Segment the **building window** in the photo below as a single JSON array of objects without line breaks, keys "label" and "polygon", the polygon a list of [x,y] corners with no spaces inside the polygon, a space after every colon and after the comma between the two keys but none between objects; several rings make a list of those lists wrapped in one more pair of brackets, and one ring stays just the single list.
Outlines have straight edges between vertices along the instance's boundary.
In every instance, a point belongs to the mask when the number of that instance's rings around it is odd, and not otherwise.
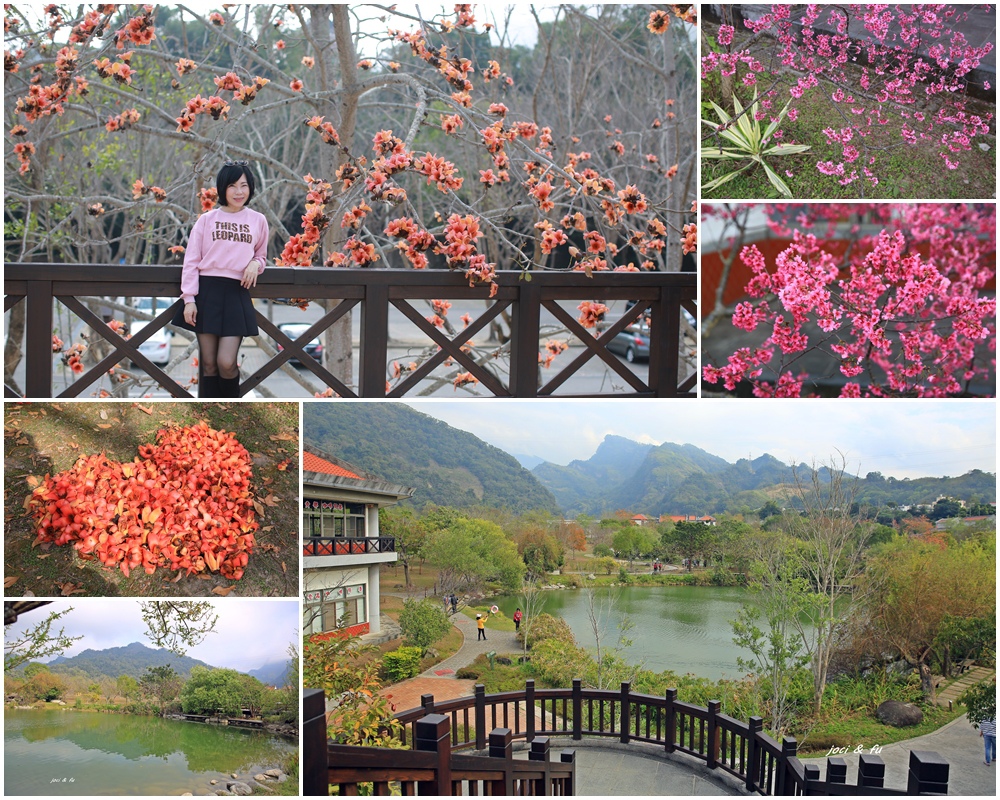
[{"label": "building window", "polygon": [[327,500],[305,499],[303,503],[303,528],[311,538],[366,537],[365,508],[363,504],[343,503]]},{"label": "building window", "polygon": [[306,635],[328,632],[368,622],[364,583],[333,588],[307,591],[304,596],[304,629]]}]

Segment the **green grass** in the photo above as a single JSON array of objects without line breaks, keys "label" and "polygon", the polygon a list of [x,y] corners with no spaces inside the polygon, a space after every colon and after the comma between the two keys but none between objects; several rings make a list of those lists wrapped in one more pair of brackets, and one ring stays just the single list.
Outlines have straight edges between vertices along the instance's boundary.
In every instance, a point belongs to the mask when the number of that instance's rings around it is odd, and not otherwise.
[{"label": "green grass", "polygon": [[[854,164],[861,178],[841,187],[838,177],[821,174],[815,167],[818,162],[842,160],[839,147],[829,145],[822,130],[829,127],[841,127],[845,124],[829,99],[829,94],[822,86],[808,91],[791,105],[800,110],[796,122],[784,121],[784,141],[812,145],[811,151],[798,155],[771,157],[768,163],[788,184],[794,197],[806,199],[860,199],[994,198],[996,189],[996,137],[977,136],[970,151],[958,154],[959,168],[948,170],[939,155],[941,146],[932,141],[919,141],[913,145],[903,144],[898,132],[903,121],[897,112],[890,111],[890,123],[878,127],[865,142],[873,149],[876,162],[872,169],[880,183],[873,187],[863,175],[861,166],[868,163],[864,153]],[[714,191],[704,193],[703,198],[781,198],[760,167],[753,167]],[[741,166],[742,162],[722,162],[702,159],[702,182],[706,183]],[[723,105],[716,75],[703,82],[703,96]],[[772,107],[779,110],[790,97],[783,87],[774,99]],[[741,101],[748,99],[745,87],[740,94]],[[979,143],[986,143],[990,148],[983,153]],[[979,103],[985,109],[995,113],[994,107]],[[715,143],[711,136],[703,143]],[[786,170],[793,172],[793,177],[786,176]],[[709,128],[703,125],[702,136]]]},{"label": "green grass", "polygon": [[862,712],[845,713],[839,710],[834,713],[826,711],[806,735],[799,739],[799,755],[824,757],[832,746],[848,747],[852,753],[859,745],[868,753],[873,745],[883,746],[931,733],[965,713],[964,706],[956,706],[952,712],[941,707],[924,707],[924,718],[920,724],[903,728],[884,725],[868,713]]},{"label": "green grass", "polygon": [[[4,591],[7,596],[20,596],[28,589],[36,596],[58,596],[67,592],[92,596],[209,596],[215,588],[233,588],[229,596],[294,596],[298,595],[299,550],[298,455],[298,405],[293,403],[164,403],[104,402],[96,403],[34,403],[5,405],[4,424],[4,559],[6,580],[18,579]],[[80,456],[103,452],[111,459],[131,461],[141,444],[154,442],[156,431],[170,423],[186,425],[203,420],[213,428],[231,431],[248,450],[253,462],[253,490],[264,509],[254,551],[240,581],[230,581],[216,573],[189,576],[172,583],[177,574],[159,568],[150,576],[140,569],[132,570],[129,577],[96,561],[82,561],[71,546],[34,546],[36,535],[33,519],[24,511],[24,502],[31,490],[26,478],[54,474],[69,468]],[[284,471],[276,468],[291,458]]]}]

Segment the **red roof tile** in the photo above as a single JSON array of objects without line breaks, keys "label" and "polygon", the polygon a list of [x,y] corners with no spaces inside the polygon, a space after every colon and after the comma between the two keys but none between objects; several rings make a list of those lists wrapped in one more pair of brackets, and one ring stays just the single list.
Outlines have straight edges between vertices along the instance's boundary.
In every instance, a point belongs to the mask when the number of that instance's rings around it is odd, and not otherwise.
[{"label": "red roof tile", "polygon": [[332,463],[306,450],[303,454],[303,471],[329,474],[348,478],[361,479],[360,476],[342,467]]}]

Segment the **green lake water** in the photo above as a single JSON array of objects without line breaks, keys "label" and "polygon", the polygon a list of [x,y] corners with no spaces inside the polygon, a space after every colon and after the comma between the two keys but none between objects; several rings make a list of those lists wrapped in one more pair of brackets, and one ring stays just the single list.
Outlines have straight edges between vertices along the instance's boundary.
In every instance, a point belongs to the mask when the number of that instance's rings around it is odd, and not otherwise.
[{"label": "green lake water", "polygon": [[[617,624],[623,613],[635,625],[627,635],[634,643],[622,653],[629,663],[641,663],[645,668],[658,672],[668,669],[680,674],[690,673],[714,680],[724,677],[736,678],[742,675],[736,664],[737,656],[750,657],[750,653],[733,644],[730,624],[741,604],[748,599],[748,591],[738,587],[655,586],[651,587],[620,587],[604,640],[613,645],[617,638]],[[543,603],[542,611],[565,619],[579,644],[592,650],[595,644],[593,631],[588,615],[587,592],[582,590],[542,591]],[[521,602],[515,597],[501,597],[493,600],[509,618]],[[612,589],[598,589],[597,597],[607,597]]]},{"label": "green lake water", "polygon": [[260,731],[148,717],[53,710],[5,710],[4,795],[157,795],[204,794],[213,778],[223,781],[235,773],[242,777],[279,764],[284,755],[297,749],[297,743]]}]

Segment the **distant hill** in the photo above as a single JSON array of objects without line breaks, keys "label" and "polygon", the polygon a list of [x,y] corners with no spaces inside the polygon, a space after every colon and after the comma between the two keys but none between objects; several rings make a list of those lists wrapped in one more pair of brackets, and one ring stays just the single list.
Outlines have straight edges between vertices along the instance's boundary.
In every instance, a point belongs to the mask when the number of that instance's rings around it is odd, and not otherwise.
[{"label": "distant hill", "polygon": [[[545,462],[531,471],[554,495],[567,517],[578,514],[609,515],[619,509],[655,516],[662,514],[714,514],[759,508],[771,498],[780,502],[789,496],[788,487],[794,483],[796,472],[807,477],[811,469],[803,463],[794,469],[768,454],[731,463],[690,444],[645,445],[617,436],[607,436],[591,458],[562,466]],[[940,494],[965,500],[996,501],[995,475],[976,470],[960,477],[898,479],[871,473],[860,479],[859,502],[883,506],[891,502],[900,505],[932,504]],[[820,480],[827,483],[831,477],[825,467],[820,469]]]},{"label": "distant hill", "polygon": [[280,687],[284,686],[287,680],[289,668],[291,664],[288,660],[266,664],[258,669],[251,670],[248,674],[269,686]]},{"label": "distant hill", "polygon": [[197,666],[211,667],[205,662],[185,656],[179,656],[165,649],[153,649],[136,641],[128,645],[100,650],[87,649],[72,657],[58,657],[49,663],[49,667],[52,672],[78,670],[94,677],[105,675],[114,677],[126,674],[138,679],[150,667],[169,665],[183,678],[189,678],[192,667]]},{"label": "distant hill", "polygon": [[430,504],[460,508],[478,505],[507,509],[515,513],[538,509],[558,512],[558,505],[552,493],[511,455],[441,421],[397,403],[309,403],[304,408],[304,441],[379,477],[417,490],[411,501],[418,509]]}]

